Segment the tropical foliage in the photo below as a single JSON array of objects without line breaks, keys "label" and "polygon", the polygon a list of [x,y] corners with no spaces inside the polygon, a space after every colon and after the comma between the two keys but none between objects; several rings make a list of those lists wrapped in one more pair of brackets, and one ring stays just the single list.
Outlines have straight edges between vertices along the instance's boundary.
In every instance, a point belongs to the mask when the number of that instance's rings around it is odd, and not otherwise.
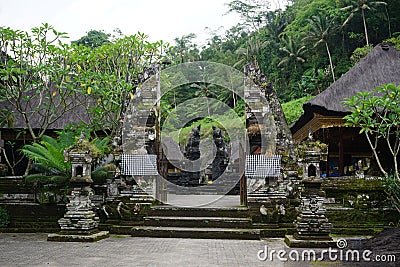
[{"label": "tropical foliage", "polygon": [[[39,183],[53,183],[60,184],[67,182],[71,176],[71,163],[65,161],[64,152],[65,150],[77,143],[77,138],[72,132],[59,132],[58,138],[54,138],[46,135],[43,135],[40,143],[33,143],[24,146],[21,150],[24,155],[33,161],[32,168],[32,174],[27,175],[25,179],[29,182]],[[109,145],[110,139],[106,137],[102,139],[94,138],[91,142],[87,141],[87,144],[96,155],[98,157],[100,157],[109,151]],[[98,172],[102,172],[102,168],[98,168]]]},{"label": "tropical foliage", "polygon": [[294,123],[300,116],[303,112],[302,105],[313,98],[314,97],[309,95],[301,98],[284,103],[282,103],[282,108],[286,118],[288,124],[290,125]]},{"label": "tropical foliage", "polygon": [[[247,0],[234,0],[227,4],[227,11],[239,14],[241,21],[235,26],[225,31],[211,31],[206,44],[201,47],[196,43],[196,35],[191,33],[175,38],[172,46],[162,41],[152,42],[142,32],[127,37],[117,30],[114,35],[102,31],[92,30],[71,44],[65,42],[66,33],[59,32],[49,25],[44,24],[27,32],[0,27],[0,100],[9,101],[7,108],[0,107],[0,124],[12,127],[16,119],[10,108],[14,109],[22,119],[28,132],[36,143],[29,148],[43,154],[34,156],[25,151],[35,162],[34,166],[38,172],[59,175],[63,167],[58,154],[53,155],[49,160],[43,151],[62,149],[52,139],[42,138],[50,126],[71,110],[79,110],[77,117],[87,114],[86,119],[78,119],[71,128],[85,127],[92,129],[92,133],[112,136],[118,129],[121,119],[121,114],[127,105],[127,101],[134,96],[136,88],[143,80],[142,73],[157,63],[168,63],[177,64],[197,60],[223,63],[242,71],[245,64],[251,62],[267,76],[282,102],[287,102],[286,114],[289,122],[295,121],[301,110],[301,105],[306,99],[323,91],[371,50],[373,46],[389,38],[390,43],[399,48],[400,41],[396,37],[400,31],[400,0],[375,1],[369,0],[340,0],[336,1],[314,0],[293,0],[280,9],[272,10],[269,1]],[[207,84],[185,84],[168,92],[161,100],[163,120],[178,105],[194,97],[205,96],[216,98],[233,108],[242,117],[245,103],[238,96],[220,87]],[[37,122],[36,118],[40,118],[38,131],[34,131],[32,124]],[[46,162],[50,169],[37,169]],[[213,108],[211,104],[207,104],[208,111]]]},{"label": "tropical foliage", "polygon": [[388,176],[388,171],[383,168],[382,160],[378,153],[377,148],[379,141],[382,140],[386,143],[391,154],[394,168],[393,172],[396,179],[400,181],[397,156],[399,155],[400,149],[400,86],[396,86],[393,84],[388,84],[377,87],[375,90],[368,92],[360,92],[356,95],[348,99],[343,103],[347,106],[351,108],[351,113],[345,117],[348,125],[361,127],[360,133],[364,133],[370,145],[382,173],[386,176]]},{"label": "tropical foliage", "polygon": [[[400,150],[400,87],[393,84],[386,84],[376,88],[370,92],[360,92],[356,95],[346,100],[344,104],[351,108],[351,113],[345,117],[349,126],[356,126],[361,128],[360,133],[364,133],[373,152],[377,163],[381,171],[388,180],[388,186],[389,192],[400,213],[400,206],[399,189],[400,182],[398,161],[398,157]],[[391,156],[392,165],[394,169],[390,170],[385,169],[383,163],[384,158],[383,154],[378,151],[378,145],[381,140],[385,143]]]},{"label": "tropical foliage", "polygon": [[47,182],[62,183],[67,181],[71,174],[71,164],[64,161],[64,155],[63,153],[65,148],[71,145],[68,141],[65,143],[62,142],[49,136],[43,135],[40,143],[33,143],[30,145],[25,145],[22,150],[22,153],[33,161],[32,168],[33,171],[37,172],[36,174],[32,174],[27,176],[27,181],[31,181],[36,182],[40,180],[42,182]]}]

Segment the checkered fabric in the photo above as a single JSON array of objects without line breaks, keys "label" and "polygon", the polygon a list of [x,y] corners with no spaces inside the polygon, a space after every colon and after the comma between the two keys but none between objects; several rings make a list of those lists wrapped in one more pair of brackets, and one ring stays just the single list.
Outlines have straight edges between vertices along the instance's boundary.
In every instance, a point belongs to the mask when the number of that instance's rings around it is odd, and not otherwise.
[{"label": "checkered fabric", "polygon": [[256,178],[275,177],[279,177],[280,175],[281,159],[281,155],[274,155],[268,158],[264,155],[247,155],[246,158],[245,175],[250,178]]},{"label": "checkered fabric", "polygon": [[146,155],[126,154],[122,154],[121,161],[122,159],[121,166],[122,168],[121,173],[124,175],[138,175],[142,176],[151,175],[156,175],[158,174],[156,161],[156,155]]}]

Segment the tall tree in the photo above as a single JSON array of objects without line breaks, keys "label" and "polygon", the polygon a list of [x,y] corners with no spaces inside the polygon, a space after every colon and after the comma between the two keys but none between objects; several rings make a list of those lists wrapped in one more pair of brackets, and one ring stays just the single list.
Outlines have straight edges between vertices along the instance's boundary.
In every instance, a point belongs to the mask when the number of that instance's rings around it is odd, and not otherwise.
[{"label": "tall tree", "polygon": [[279,50],[283,52],[285,55],[278,64],[278,67],[285,65],[293,66],[295,70],[296,69],[298,63],[304,63],[305,61],[304,56],[306,51],[306,47],[303,45],[301,43],[298,39],[293,39],[296,38],[291,36],[287,36],[281,39],[283,40],[284,44]]},{"label": "tall tree", "polygon": [[335,29],[334,20],[328,17],[318,16],[313,16],[312,18],[307,20],[310,27],[308,32],[306,32],[307,36],[302,40],[307,42],[308,41],[313,42],[313,47],[315,48],[321,44],[325,45],[325,47],[329,60],[330,67],[333,80],[335,82],[335,77],[331,54],[328,43],[328,39],[330,35]]},{"label": "tall tree", "polygon": [[260,67],[259,61],[259,57],[262,47],[265,46],[265,41],[261,38],[260,33],[267,23],[270,6],[270,1],[266,0],[234,0],[227,4],[229,8],[228,12],[234,12],[240,15],[244,25],[251,31],[254,31],[254,35],[250,36],[252,37],[247,40],[247,48],[238,49],[238,54],[247,57],[247,63],[253,63],[256,68]]},{"label": "tall tree", "polygon": [[[151,66],[164,60],[163,56],[168,46],[161,41],[155,42],[149,42],[146,35],[138,32],[137,34],[120,38],[111,43],[93,49],[83,46],[74,46],[73,60],[74,70],[76,76],[74,80],[76,88],[76,90],[80,92],[82,97],[78,100],[87,111],[90,120],[87,126],[95,130],[107,130],[106,134],[113,135],[119,126],[122,114],[123,108],[129,98],[133,98],[138,81],[138,76]],[[94,102],[96,105],[87,105]]]},{"label": "tall tree", "polygon": [[[5,55],[1,63],[0,74],[1,83],[0,84],[0,98],[5,99],[8,103],[8,110],[5,106],[0,108],[0,118],[4,118],[13,121],[12,116],[18,114],[34,141],[38,141],[43,135],[47,129],[67,112],[73,110],[78,104],[73,100],[76,94],[71,80],[74,75],[71,71],[71,47],[62,43],[62,41],[66,34],[61,32],[56,31],[53,27],[45,23],[39,27],[33,28],[31,32],[25,32],[8,28],[0,28],[0,47],[2,55]],[[9,114],[10,110],[14,110],[13,114]]]},{"label": "tall tree", "polygon": [[104,44],[106,44],[111,43],[109,39],[111,35],[104,32],[105,31],[93,30],[89,30],[86,35],[77,40],[72,42],[72,44],[82,45],[87,46],[92,48],[96,48]]},{"label": "tall tree", "polygon": [[197,48],[195,43],[193,43],[193,41],[196,37],[197,36],[193,33],[189,33],[191,34],[184,35],[178,38],[174,38],[175,45],[173,48],[173,52],[175,55],[175,57],[179,57],[179,63],[181,63],[193,61],[197,60],[199,56],[199,52]]},{"label": "tall tree", "polygon": [[366,17],[366,11],[369,10],[375,10],[377,6],[378,7],[381,6],[385,6],[388,4],[387,3],[383,1],[363,0],[350,0],[349,4],[341,9],[343,11],[350,11],[350,14],[344,22],[343,25],[345,25],[353,18],[355,14],[361,11],[361,13],[363,24],[366,42],[366,45],[369,45],[369,41],[367,28]]},{"label": "tall tree", "polygon": [[259,56],[261,52],[261,49],[267,45],[267,42],[265,42],[261,43],[258,36],[251,36],[247,41],[246,47],[242,47],[237,50],[236,49],[236,54],[239,56],[240,60],[235,63],[234,66],[235,67],[243,63],[252,63],[258,70],[259,68]]},{"label": "tall tree", "polygon": [[252,30],[258,32],[261,27],[265,26],[266,17],[265,17],[267,13],[270,8],[270,1],[264,0],[234,0],[227,4],[229,9],[228,12],[234,12],[238,14],[241,18],[244,24]]}]

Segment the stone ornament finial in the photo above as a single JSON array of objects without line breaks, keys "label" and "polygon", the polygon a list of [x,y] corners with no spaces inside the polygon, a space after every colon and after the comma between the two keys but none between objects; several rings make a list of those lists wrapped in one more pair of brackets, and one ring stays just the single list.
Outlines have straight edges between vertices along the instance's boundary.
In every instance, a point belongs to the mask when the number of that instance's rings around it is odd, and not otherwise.
[{"label": "stone ornament finial", "polygon": [[308,140],[311,141],[314,139],[313,136],[313,131],[311,127],[309,129]]}]

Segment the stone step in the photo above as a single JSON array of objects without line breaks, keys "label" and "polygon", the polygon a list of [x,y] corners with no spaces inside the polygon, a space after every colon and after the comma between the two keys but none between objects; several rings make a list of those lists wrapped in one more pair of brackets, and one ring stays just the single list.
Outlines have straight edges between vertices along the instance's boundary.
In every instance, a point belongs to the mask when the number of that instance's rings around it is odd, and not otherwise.
[{"label": "stone step", "polygon": [[252,222],[250,218],[242,218],[220,217],[170,217],[155,216],[151,217],[145,217],[144,222],[145,226],[150,226],[173,227],[197,227],[220,228],[251,228]]},{"label": "stone step", "polygon": [[249,217],[249,209],[246,207],[240,207],[218,208],[219,207],[211,208],[177,207],[165,205],[165,206],[152,206],[148,212],[147,216],[151,217],[155,216],[162,217],[219,217],[240,218],[244,218]]},{"label": "stone step", "polygon": [[255,240],[260,240],[260,229],[244,229],[222,228],[199,228],[177,227],[163,227],[143,226],[141,227],[133,227],[131,230],[131,235],[134,237],[149,237],[172,238],[185,238],[208,239],[232,239]]}]

